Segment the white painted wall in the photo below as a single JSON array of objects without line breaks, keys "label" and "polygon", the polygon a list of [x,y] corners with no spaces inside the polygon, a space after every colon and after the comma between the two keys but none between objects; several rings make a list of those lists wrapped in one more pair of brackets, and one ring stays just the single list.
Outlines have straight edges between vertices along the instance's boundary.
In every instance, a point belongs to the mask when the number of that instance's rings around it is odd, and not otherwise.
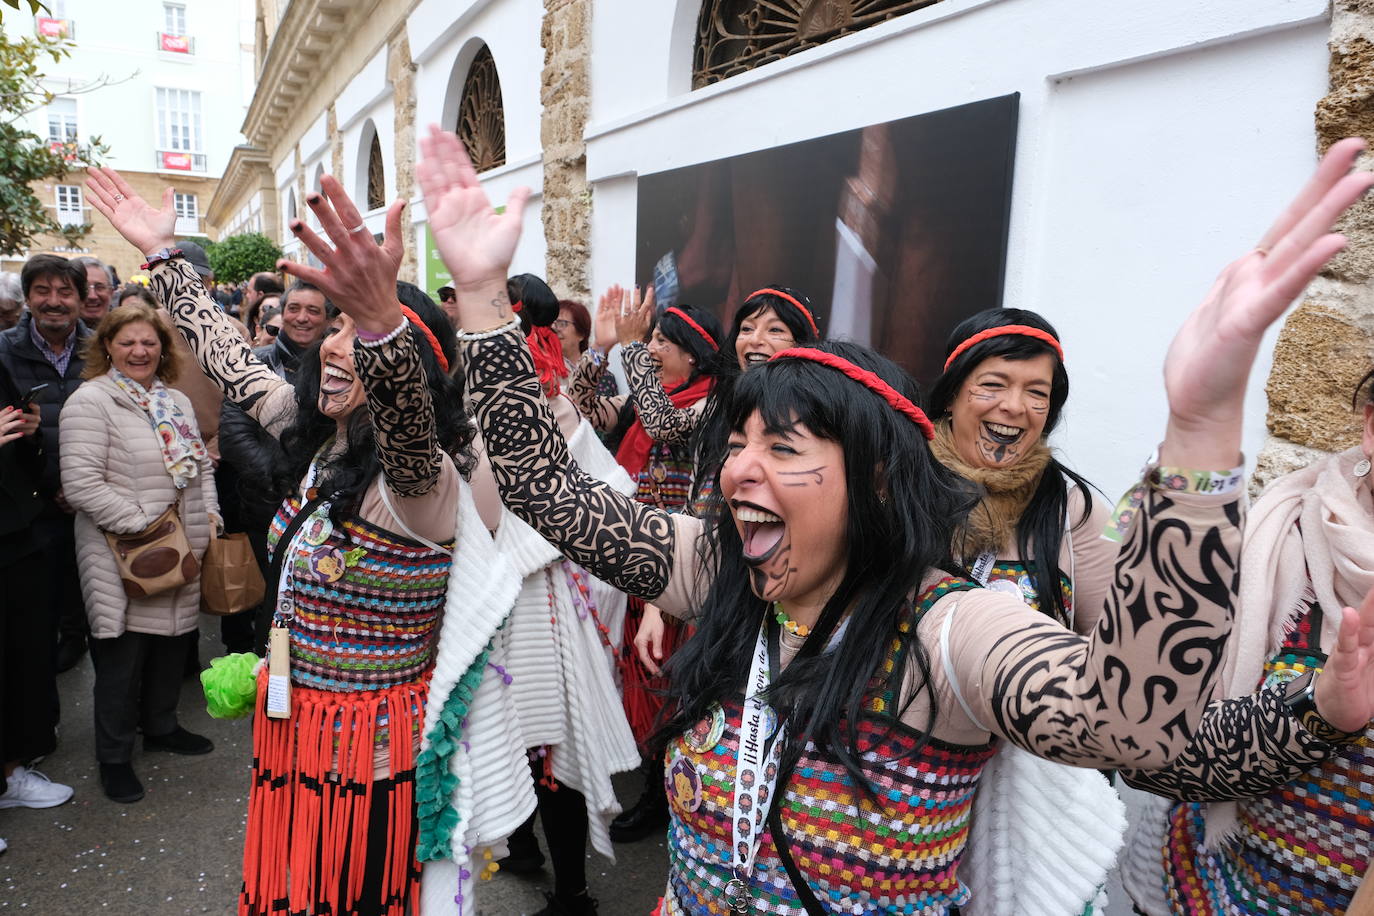
[{"label": "white painted wall", "polygon": [[[207,157],[206,170],[195,175],[221,176],[234,146],[245,141],[239,132],[250,96],[244,95],[244,58],[240,39],[244,29],[242,3],[185,2],[187,34],[195,40],[193,55],[158,51],[156,34],[164,29],[165,18],[161,0],[68,0],[65,5],[66,17],[73,22],[75,41],[71,57],[48,69],[47,87],[60,93],[70,85],[84,85],[105,76],[118,83],[77,97],[81,139],[98,134],[109,147],[108,164],[127,171],[156,172],[157,129],[155,91],[157,87],[193,90],[201,93],[203,150]],[[34,34],[34,18],[23,4],[20,11],[5,10],[4,27],[11,35]],[[46,111],[40,108],[28,120],[30,130],[47,137]],[[169,177],[188,173],[168,171]],[[199,202],[203,213],[209,200]],[[251,17],[246,26],[251,35]]]},{"label": "white painted wall", "polygon": [[[1022,93],[1005,305],[1038,310],[1058,326],[1064,339],[1073,391],[1057,442],[1070,462],[1112,494],[1124,488],[1162,435],[1166,406],[1159,372],[1168,340],[1223,265],[1249,248],[1315,164],[1313,108],[1327,86],[1326,0],[1163,0],[1150,4],[1105,4],[1091,0],[950,0],[693,93],[689,91],[691,43],[701,0],[599,0],[593,8],[592,121],[587,130],[589,177],[594,187],[593,288],[633,277],[636,177],[1016,92]],[[1247,409],[1246,453],[1253,458],[1263,439],[1265,360],[1255,369]]]}]

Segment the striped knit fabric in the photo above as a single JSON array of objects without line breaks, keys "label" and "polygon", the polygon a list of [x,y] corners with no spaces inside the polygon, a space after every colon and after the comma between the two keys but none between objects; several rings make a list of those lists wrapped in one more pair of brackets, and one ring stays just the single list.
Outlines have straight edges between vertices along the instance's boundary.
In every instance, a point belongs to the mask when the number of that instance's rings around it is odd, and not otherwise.
[{"label": "striped knit fabric", "polygon": [[[300,539],[301,551],[284,565],[294,618],[291,624],[291,671],[294,684],[328,691],[376,690],[415,681],[431,668],[439,621],[444,605],[451,553],[440,553],[354,518],[313,546]],[[300,506],[298,499],[286,501],[273,521],[268,543],[274,550],[280,536]],[[313,523],[303,526],[307,534]]]},{"label": "striped knit fabric", "polygon": [[655,442],[651,448],[646,462],[636,478],[637,488],[634,497],[637,501],[669,511],[677,511],[689,501],[693,481],[694,465],[687,446]]},{"label": "striped knit fabric", "polygon": [[[1029,572],[1025,564],[1018,561],[997,560],[991,568],[988,579],[989,587],[998,588],[992,584],[998,582],[1006,582],[1016,586],[1016,593],[1026,605],[1037,611],[1041,611],[1037,578]],[[1061,590],[1064,606],[1072,613],[1073,601],[1073,589],[1071,581],[1061,573],[1060,580]]]},{"label": "striped knit fabric", "polygon": [[[893,728],[889,718],[876,714],[860,723],[860,748],[878,795],[878,808],[865,798],[841,764],[808,744],[780,800],[782,824],[798,868],[827,911],[839,914],[945,914],[968,899],[968,890],[957,878],[956,869],[967,839],[971,806],[980,773],[996,746],[962,747],[932,740],[912,755],[918,735],[899,725]],[[669,835],[670,876],[665,913],[703,916],[730,913],[721,891],[730,878],[733,807],[733,775],[738,753],[741,704],[732,702],[724,707],[724,730],[713,748],[697,753],[683,737],[669,745],[668,790],[672,819]],[[777,852],[771,829],[764,829],[751,880],[754,913],[806,916]],[[694,801],[672,777],[678,761],[684,761],[699,774],[700,804],[690,811]],[[902,628],[909,630],[924,611],[947,591],[972,585],[961,580],[947,580],[928,594]],[[888,708],[891,696],[874,696],[870,709]]]},{"label": "striped knit fabric", "polygon": [[[1202,850],[1205,804],[1185,803],[1172,808],[1163,853],[1166,891],[1173,912],[1190,916],[1286,916],[1344,913],[1374,851],[1374,747],[1369,731],[1358,743],[1342,745],[1323,763],[1268,795],[1239,802],[1239,831],[1234,839],[1214,854]],[[1309,611],[1286,640],[1283,650],[1266,664],[1265,684],[1287,681],[1314,667],[1320,669],[1326,659],[1312,638],[1314,612]]]}]

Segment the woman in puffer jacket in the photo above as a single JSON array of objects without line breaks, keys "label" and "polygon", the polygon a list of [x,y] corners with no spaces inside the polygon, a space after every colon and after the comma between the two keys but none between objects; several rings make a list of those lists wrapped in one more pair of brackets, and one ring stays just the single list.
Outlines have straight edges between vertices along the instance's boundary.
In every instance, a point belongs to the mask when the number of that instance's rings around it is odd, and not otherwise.
[{"label": "woman in puffer jacket", "polygon": [[170,505],[176,504],[194,555],[201,559],[214,529],[222,528],[210,456],[201,438],[189,398],[167,386],[176,379],[179,362],[168,331],[152,308],[137,302],[111,312],[100,322],[86,353],[85,383],[67,400],[60,419],[62,485],[76,516],[76,543],[83,595],[91,628],[91,652],[95,670],[94,701],[96,748],[102,787],[110,800],[128,803],[142,799],[144,791],[131,765],[137,728],[142,728],[145,749],[192,755],[210,753],[213,743],[180,727],[176,715],[188,640],[196,627],[200,601],[200,578],[141,599],[127,596],[106,533],[131,534],[143,531]]}]

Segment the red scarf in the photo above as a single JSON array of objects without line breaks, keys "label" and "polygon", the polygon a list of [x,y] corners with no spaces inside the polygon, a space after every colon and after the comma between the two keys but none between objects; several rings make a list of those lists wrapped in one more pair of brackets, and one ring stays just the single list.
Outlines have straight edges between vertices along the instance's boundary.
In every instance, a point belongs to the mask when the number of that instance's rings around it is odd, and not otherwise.
[{"label": "red scarf", "polygon": [[[625,433],[616,455],[617,462],[634,478],[644,469],[653,441],[638,418],[638,413],[636,409],[636,420]],[[713,377],[703,376],[693,383],[670,394],[669,398],[675,408],[681,409],[691,406],[709,394],[714,380]]]},{"label": "red scarf", "polygon": [[568,376],[568,371],[558,336],[548,327],[534,326],[526,338],[541,384],[548,398],[554,398],[560,391],[559,378]]}]

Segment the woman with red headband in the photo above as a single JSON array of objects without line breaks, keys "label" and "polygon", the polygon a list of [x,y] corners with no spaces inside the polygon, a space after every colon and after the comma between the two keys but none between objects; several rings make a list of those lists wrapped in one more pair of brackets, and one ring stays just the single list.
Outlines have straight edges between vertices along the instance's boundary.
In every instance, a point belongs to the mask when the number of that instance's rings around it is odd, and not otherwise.
[{"label": "woman with red headband", "polygon": [[[697,470],[690,440],[676,431],[676,417],[696,414],[706,402],[718,377],[720,328],[714,315],[688,305],[669,308],[654,322],[654,295],[651,287],[641,303],[639,291],[614,288],[603,298],[597,315],[598,338],[579,363],[569,384],[571,397],[597,430],[624,429],[615,455],[618,462],[638,483],[634,499],[673,513],[686,507]],[[655,673],[630,650],[645,614],[644,602],[632,598],[625,617],[620,668],[626,713],[637,740],[643,747],[654,727],[662,704]],[[645,755],[645,788],[638,802],[610,823],[610,837],[617,842],[636,841],[660,829],[667,823],[667,803],[657,776],[658,762],[652,755]],[[600,396],[596,394],[606,370],[604,355],[609,327],[616,328],[632,395]],[[657,628],[663,652],[670,653],[685,633],[675,624]]]},{"label": "woman with red headband", "polygon": [[[1102,617],[1089,637],[1077,634],[1014,598],[962,577],[951,554],[956,525],[973,500],[966,483],[932,458],[914,383],[889,361],[861,347],[839,343],[787,350],[742,377],[725,415],[732,431],[718,483],[727,510],[711,524],[623,498],[583,476],[566,460],[516,323],[490,304],[518,238],[525,195],[518,192],[497,215],[456,137],[431,128],[418,169],[436,246],[461,288],[464,363],[472,403],[506,504],[580,564],[675,613],[695,613],[696,633],[669,666],[671,710],[666,777],[673,801],[665,914],[951,913],[971,899],[960,873],[978,775],[1001,739],[1058,762],[1087,766],[1162,766],[1181,751],[1204,711],[1228,630],[1244,513],[1239,492],[1211,486],[1238,465],[1244,390],[1263,334],[1345,241],[1327,228],[1374,183],[1374,175],[1349,172],[1363,143],[1339,144],[1273,232],[1272,248],[1235,261],[1175,339],[1164,368],[1171,415],[1157,466],[1145,475]],[[1350,613],[1343,629],[1357,632],[1360,616]]]},{"label": "woman with red headband", "polygon": [[[432,302],[408,308],[397,300],[396,276],[402,254],[400,203],[391,206],[381,246],[363,229],[357,209],[331,175],[308,201],[337,250],[296,219],[290,228],[331,265],[323,271],[287,261],[283,269],[319,287],[345,311],[328,335],[303,358],[294,385],[283,381],[254,358],[173,244],[174,214],[169,188],[160,210],[149,206],[111,169],[94,169],[88,182],[94,205],[148,258],[153,287],[206,370],[230,398],[282,442],[284,461],[276,481],[283,504],[273,524],[274,563],[267,587],[276,596],[267,670],[259,676],[240,915],[282,911],[399,915],[420,910],[419,858],[443,864],[450,912],[470,850],[454,838],[476,818],[502,817],[509,833],[535,803],[527,774],[511,772],[504,813],[483,813],[471,798],[476,764],[464,741],[481,717],[471,707],[473,691],[500,679],[487,668],[493,639],[519,585],[482,524],[459,472],[471,467],[472,428],[463,411],[462,386],[447,370],[456,355],[454,331]],[[482,753],[520,755],[488,734]],[[467,797],[444,782],[450,771],[464,773]],[[462,601],[447,600],[451,584]]]}]

